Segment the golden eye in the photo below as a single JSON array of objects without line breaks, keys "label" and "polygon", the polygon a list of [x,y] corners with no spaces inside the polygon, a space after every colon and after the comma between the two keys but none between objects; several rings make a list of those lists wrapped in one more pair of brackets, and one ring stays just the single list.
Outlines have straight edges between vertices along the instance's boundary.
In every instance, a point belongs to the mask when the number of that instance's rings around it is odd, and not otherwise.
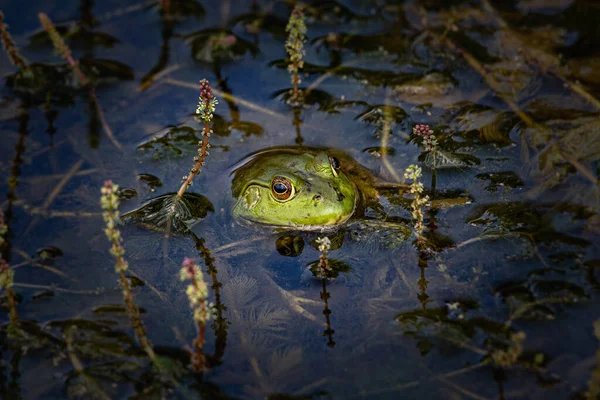
[{"label": "golden eye", "polygon": [[275,199],[282,202],[291,199],[295,192],[294,186],[292,184],[288,179],[281,177],[275,177],[272,182],[271,187],[272,194]]},{"label": "golden eye", "polygon": [[337,158],[333,156],[329,156],[330,165],[334,176],[335,177],[339,176],[337,171],[340,169],[340,164],[338,159]]}]

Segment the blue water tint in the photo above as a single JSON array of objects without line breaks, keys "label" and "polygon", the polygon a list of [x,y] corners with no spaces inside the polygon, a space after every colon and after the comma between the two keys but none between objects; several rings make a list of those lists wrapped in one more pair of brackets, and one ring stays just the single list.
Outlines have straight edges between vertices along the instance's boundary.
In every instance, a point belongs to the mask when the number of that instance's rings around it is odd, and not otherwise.
[{"label": "blue water tint", "polygon": [[[534,1],[377,1],[310,2],[305,10],[308,38],[301,87],[314,89],[296,109],[284,100],[291,85],[285,61],[285,27],[292,8],[286,2],[171,0],[169,18],[161,10],[161,1],[26,1],[0,1],[5,23],[24,57],[45,72],[44,79],[28,86],[3,52],[0,58],[2,77],[0,105],[0,202],[8,228],[1,256],[14,268],[20,338],[10,329],[7,291],[2,289],[0,397],[30,399],[111,397],[320,399],[475,398],[564,399],[594,395],[599,339],[593,333],[598,314],[600,205],[598,100],[600,87],[597,24],[599,9],[589,1],[559,1],[554,7]],[[240,167],[249,154],[276,146],[297,147],[300,141],[304,153],[315,147],[344,153],[343,166],[362,165],[372,172],[359,178],[394,183],[411,163],[421,166],[424,191],[433,201],[424,205],[424,240],[415,238],[410,194],[379,187],[378,204],[360,204],[349,224],[329,230],[278,229],[236,220],[232,214],[232,166]],[[154,350],[168,367],[170,376],[157,374],[131,328],[104,229],[99,201],[102,184],[109,179],[136,196],[121,200],[121,214],[135,210],[155,197],[176,193],[193,164],[204,124],[195,120],[199,79],[208,78],[219,100],[212,125],[210,156],[188,192],[204,195],[212,205],[187,231],[168,236],[148,219],[137,225],[132,218],[120,224],[133,294]],[[197,260],[218,313],[206,326],[206,372],[191,372],[187,350],[198,333],[179,271],[185,256]],[[82,86],[42,31],[36,14],[43,12],[59,27],[85,74],[92,78],[92,86]],[[333,280],[314,276],[321,253],[315,240],[326,235],[333,243],[327,257],[337,270]],[[209,31],[210,40],[236,41],[221,54],[208,47],[192,55],[192,41]],[[436,153],[426,152],[422,138],[412,133],[416,124],[429,124],[438,143]],[[142,175],[151,175],[163,184],[151,188]],[[63,255],[50,256],[43,248],[57,247]],[[204,259],[208,248],[214,261]]]}]

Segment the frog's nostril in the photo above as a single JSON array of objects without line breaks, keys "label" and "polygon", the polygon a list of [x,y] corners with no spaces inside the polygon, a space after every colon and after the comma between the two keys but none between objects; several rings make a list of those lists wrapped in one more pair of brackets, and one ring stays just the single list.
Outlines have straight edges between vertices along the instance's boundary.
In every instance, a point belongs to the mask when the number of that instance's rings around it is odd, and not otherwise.
[{"label": "frog's nostril", "polygon": [[313,200],[318,201],[322,201],[322,196],[318,194],[314,196],[313,195]]}]

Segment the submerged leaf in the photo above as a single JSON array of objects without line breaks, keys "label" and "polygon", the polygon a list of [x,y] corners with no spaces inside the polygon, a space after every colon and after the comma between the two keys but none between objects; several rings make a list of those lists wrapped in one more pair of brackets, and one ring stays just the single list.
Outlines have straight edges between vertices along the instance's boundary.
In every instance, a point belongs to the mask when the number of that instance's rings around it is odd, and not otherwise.
[{"label": "submerged leaf", "polygon": [[153,198],[145,202],[142,206],[123,215],[122,219],[127,222],[132,222],[150,229],[165,232],[186,233],[193,224],[206,217],[208,211],[214,212],[214,205],[204,196],[193,193],[185,193],[181,198],[175,193],[168,193],[163,195]]},{"label": "submerged leaf", "polygon": [[439,149],[425,153],[419,157],[419,160],[423,162],[425,166],[431,169],[462,168],[468,167],[475,164],[480,164],[480,160],[476,157],[472,155],[464,153],[457,153],[445,151]]},{"label": "submerged leaf", "polygon": [[[167,157],[171,153],[177,156],[181,155],[185,149],[197,147],[197,143],[202,139],[196,134],[200,131],[189,126],[174,126],[168,127],[155,134],[150,138],[144,141],[137,146],[138,151],[144,151],[153,152],[153,157],[157,160],[161,160]],[[215,132],[223,132],[220,129]]]},{"label": "submerged leaf", "polygon": [[476,175],[475,178],[483,180],[489,180],[490,184],[485,187],[486,191],[493,192],[497,191],[499,187],[503,187],[514,188],[525,185],[524,183],[515,172],[511,171],[502,171],[500,172],[488,173],[484,173]]}]

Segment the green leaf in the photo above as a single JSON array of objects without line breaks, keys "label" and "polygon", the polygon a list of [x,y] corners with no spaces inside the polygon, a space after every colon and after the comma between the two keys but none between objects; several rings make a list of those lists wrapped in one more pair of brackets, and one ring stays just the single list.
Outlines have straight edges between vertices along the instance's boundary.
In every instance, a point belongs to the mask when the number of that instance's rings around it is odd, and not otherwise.
[{"label": "green leaf", "polygon": [[204,196],[193,193],[185,193],[181,198],[175,193],[169,193],[153,198],[147,201],[140,207],[125,214],[121,218],[127,222],[132,222],[150,229],[164,232],[187,233],[192,225],[205,217],[209,211],[214,213],[214,205]]}]

